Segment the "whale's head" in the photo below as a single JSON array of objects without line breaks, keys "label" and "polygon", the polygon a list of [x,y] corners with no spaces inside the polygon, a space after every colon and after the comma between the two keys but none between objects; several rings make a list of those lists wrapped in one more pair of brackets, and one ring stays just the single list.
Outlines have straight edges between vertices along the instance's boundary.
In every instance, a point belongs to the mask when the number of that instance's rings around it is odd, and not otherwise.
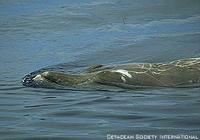
[{"label": "whale's head", "polygon": [[34,80],[34,79],[38,74],[35,72],[28,74],[27,75],[23,77],[22,82],[23,85],[29,87],[38,87],[39,86],[37,82],[37,81]]},{"label": "whale's head", "polygon": [[29,87],[44,88],[42,87],[51,88],[53,86],[55,86],[55,83],[53,83],[45,78],[43,77],[43,73],[46,73],[42,71],[36,71],[38,72],[33,72],[29,74],[24,77],[23,76],[22,83],[23,85]]}]

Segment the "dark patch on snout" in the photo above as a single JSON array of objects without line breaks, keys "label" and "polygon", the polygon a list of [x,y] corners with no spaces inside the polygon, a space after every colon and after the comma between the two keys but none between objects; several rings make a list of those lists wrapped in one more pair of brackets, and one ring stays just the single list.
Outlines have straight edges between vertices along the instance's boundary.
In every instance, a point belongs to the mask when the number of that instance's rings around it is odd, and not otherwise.
[{"label": "dark patch on snout", "polygon": [[31,87],[40,87],[40,85],[35,81],[32,79],[34,78],[39,74],[40,74],[45,71],[46,71],[46,69],[42,69],[34,72],[32,72],[28,74],[22,78],[22,83],[24,86]]},{"label": "dark patch on snout", "polygon": [[37,74],[33,72],[34,73],[31,73],[27,75],[24,77],[23,76],[22,83],[23,85],[29,87],[38,87],[38,85],[33,79]]}]

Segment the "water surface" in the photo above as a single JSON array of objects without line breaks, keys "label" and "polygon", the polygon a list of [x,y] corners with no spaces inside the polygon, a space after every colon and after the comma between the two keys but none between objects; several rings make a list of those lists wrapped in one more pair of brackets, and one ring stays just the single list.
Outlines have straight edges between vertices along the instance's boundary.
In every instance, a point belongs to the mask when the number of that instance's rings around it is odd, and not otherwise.
[{"label": "water surface", "polygon": [[70,0],[66,1],[62,0],[48,0],[44,1],[38,0],[31,0],[27,1],[23,0],[16,1],[8,0],[0,0],[0,7],[0,117],[0,134],[2,139],[46,139],[50,138],[65,139],[106,139],[106,134],[152,134],[156,135],[165,134],[175,134],[200,135],[200,93],[199,95],[200,88],[170,89],[126,90],[113,91],[85,90],[61,90],[51,89],[29,88],[22,86],[21,81],[22,77],[31,72],[47,66],[57,65],[58,69],[63,67],[67,68],[68,64],[74,64],[78,66],[86,66],[96,64],[106,64],[104,65],[117,64],[147,62],[155,63],[160,62],[168,62],[173,60],[194,57],[200,57],[200,0],[142,0]]}]

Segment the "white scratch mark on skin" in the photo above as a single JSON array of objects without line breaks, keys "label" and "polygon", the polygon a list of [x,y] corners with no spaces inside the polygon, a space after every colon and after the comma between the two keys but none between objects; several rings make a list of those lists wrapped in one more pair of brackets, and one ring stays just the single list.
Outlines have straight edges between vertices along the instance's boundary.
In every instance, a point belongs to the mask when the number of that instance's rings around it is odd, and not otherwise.
[{"label": "white scratch mark on skin", "polygon": [[121,76],[121,80],[124,82],[126,82],[126,81],[125,77]]},{"label": "white scratch mark on skin", "polygon": [[156,69],[160,72],[163,72],[167,70],[168,69]]},{"label": "white scratch mark on skin", "polygon": [[152,68],[152,64],[150,62],[149,64],[149,69],[151,69]]},{"label": "white scratch mark on skin", "polygon": [[135,71],[131,71],[137,74],[143,74],[147,72],[148,71],[139,72]]},{"label": "white scratch mark on skin", "polygon": [[49,72],[47,71],[45,72],[43,72],[42,75],[47,76]]},{"label": "white scratch mark on skin", "polygon": [[142,69],[144,69],[144,64],[142,64]]},{"label": "white scratch mark on skin", "polygon": [[129,73],[127,70],[119,69],[118,70],[114,70],[113,72],[117,72],[122,74],[124,76],[128,76],[126,77],[132,78],[132,75],[130,74]]},{"label": "white scratch mark on skin", "polygon": [[33,79],[35,81],[41,81],[45,79],[39,74],[40,75],[36,75]]},{"label": "white scratch mark on skin", "polygon": [[151,73],[156,74],[160,74],[160,72],[156,72],[154,71]]}]

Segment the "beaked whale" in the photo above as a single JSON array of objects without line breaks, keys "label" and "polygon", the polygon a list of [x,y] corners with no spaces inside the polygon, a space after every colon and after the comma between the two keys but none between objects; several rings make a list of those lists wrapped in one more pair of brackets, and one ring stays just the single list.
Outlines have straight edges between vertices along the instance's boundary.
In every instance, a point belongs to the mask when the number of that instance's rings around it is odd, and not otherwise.
[{"label": "beaked whale", "polygon": [[[23,79],[23,85],[27,86],[44,87],[48,88],[60,86],[65,88],[65,86],[78,88],[79,87],[93,87],[101,85],[113,86],[116,87],[133,89],[138,88],[161,87],[179,88],[182,87],[200,87],[200,58],[191,58],[189,59],[183,59],[174,61],[167,63],[156,63],[126,64],[107,67],[103,65],[98,65],[91,67],[85,72],[78,74],[69,74],[60,72],[50,71],[48,70],[31,77],[30,74]],[[30,84],[30,80],[33,84]]]}]

